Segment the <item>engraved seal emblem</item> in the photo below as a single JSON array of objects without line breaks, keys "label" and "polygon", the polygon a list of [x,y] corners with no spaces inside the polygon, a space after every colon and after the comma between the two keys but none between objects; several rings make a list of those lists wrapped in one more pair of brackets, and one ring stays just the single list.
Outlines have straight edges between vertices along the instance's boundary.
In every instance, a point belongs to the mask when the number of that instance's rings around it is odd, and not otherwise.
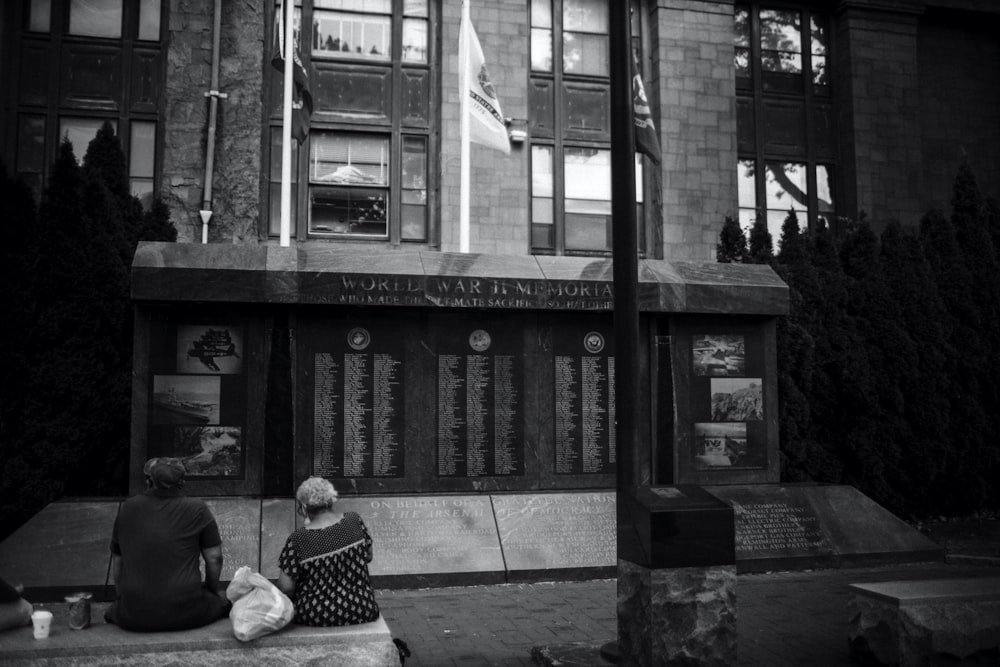
[{"label": "engraved seal emblem", "polygon": [[489,333],[482,329],[476,329],[469,335],[469,344],[471,348],[477,352],[484,352],[491,346],[491,337]]},{"label": "engraved seal emblem", "polygon": [[347,342],[352,349],[359,351],[366,349],[371,344],[371,336],[367,329],[361,327],[357,327],[350,330],[347,337]]},{"label": "engraved seal emblem", "polygon": [[605,340],[603,335],[598,332],[591,331],[584,336],[583,343],[585,349],[592,354],[596,354],[602,351],[605,346]]}]

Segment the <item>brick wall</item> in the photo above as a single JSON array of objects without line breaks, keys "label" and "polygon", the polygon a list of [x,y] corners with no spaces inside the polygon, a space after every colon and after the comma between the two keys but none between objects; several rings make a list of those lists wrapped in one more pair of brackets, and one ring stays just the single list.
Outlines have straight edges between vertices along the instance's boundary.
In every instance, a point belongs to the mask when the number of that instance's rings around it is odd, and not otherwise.
[{"label": "brick wall", "polygon": [[1000,78],[997,68],[1000,63],[1000,16],[978,15],[967,19],[951,14],[929,12],[921,18],[918,38],[920,77],[920,115],[922,131],[923,181],[921,204],[923,208],[937,207],[947,211],[954,179],[960,162],[965,156],[974,170],[980,189],[987,195],[1000,198]]},{"label": "brick wall", "polygon": [[[263,2],[223,2],[221,36],[219,89],[229,97],[219,103],[212,201],[214,213],[209,230],[210,242],[257,242],[260,196],[262,73],[264,45]],[[165,139],[161,191],[171,210],[172,221],[178,229],[178,241],[201,241],[201,224],[199,213],[204,195],[206,147],[209,107],[205,94],[211,86],[213,3],[184,0],[171,0],[169,8],[169,41],[165,97]]]},{"label": "brick wall", "polygon": [[651,17],[651,44],[657,44],[652,63],[653,85],[651,102],[658,115],[662,154],[662,244],[664,259],[714,260],[718,235],[726,215],[735,215],[737,207],[735,85],[732,38],[734,9],[732,0],[660,0]]}]

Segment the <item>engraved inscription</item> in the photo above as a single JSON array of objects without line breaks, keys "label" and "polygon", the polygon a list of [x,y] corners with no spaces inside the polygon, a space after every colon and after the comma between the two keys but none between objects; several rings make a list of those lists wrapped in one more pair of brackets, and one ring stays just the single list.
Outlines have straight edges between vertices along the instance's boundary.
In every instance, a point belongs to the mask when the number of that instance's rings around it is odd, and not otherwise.
[{"label": "engraved inscription", "polygon": [[489,571],[503,569],[489,497],[461,496],[457,497],[408,497],[373,499],[341,499],[342,509],[357,511],[366,523],[374,543],[374,558],[371,565],[372,575],[382,575],[436,572]]},{"label": "engraved inscription", "polygon": [[746,504],[732,501],[736,525],[736,550],[738,558],[760,557],[772,552],[801,552],[814,553],[820,550],[829,550],[830,546],[820,529],[818,517],[807,508],[784,502],[773,502]]},{"label": "engraved inscription", "polygon": [[586,493],[582,494],[550,494],[526,496],[497,496],[493,498],[495,514],[506,561],[510,569],[522,569],[596,567],[612,566],[616,561],[616,546],[615,493]]}]

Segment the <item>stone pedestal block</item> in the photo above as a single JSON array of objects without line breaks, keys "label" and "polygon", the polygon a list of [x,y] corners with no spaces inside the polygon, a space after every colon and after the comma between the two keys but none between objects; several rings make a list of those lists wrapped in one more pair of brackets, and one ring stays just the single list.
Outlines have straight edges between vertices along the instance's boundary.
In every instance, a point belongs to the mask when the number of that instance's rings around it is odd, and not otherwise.
[{"label": "stone pedestal block", "polygon": [[852,657],[867,664],[900,665],[969,665],[996,664],[1000,655],[1000,578],[886,582],[850,585],[848,640]]},{"label": "stone pedestal block", "polygon": [[737,664],[737,647],[736,570],[734,565],[664,569],[652,569],[619,559],[618,582],[618,645],[619,663],[640,666],[686,666],[699,665],[720,667]]}]

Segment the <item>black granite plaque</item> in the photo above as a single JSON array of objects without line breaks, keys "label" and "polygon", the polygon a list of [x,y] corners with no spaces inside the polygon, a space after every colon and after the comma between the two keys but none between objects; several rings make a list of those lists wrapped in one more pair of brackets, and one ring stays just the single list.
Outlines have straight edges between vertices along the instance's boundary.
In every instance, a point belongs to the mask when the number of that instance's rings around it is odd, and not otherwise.
[{"label": "black granite plaque", "polygon": [[588,492],[524,495],[495,495],[492,499],[505,562],[510,572],[546,569],[559,569],[613,567],[616,561],[615,492],[588,493]]},{"label": "black granite plaque", "polygon": [[365,523],[373,540],[373,559],[369,567],[372,576],[387,576],[503,572],[504,566],[489,496],[407,496],[375,498],[342,498],[337,504],[337,510],[357,512]]},{"label": "black granite plaque", "polygon": [[850,486],[802,485],[789,486],[765,485],[709,486],[711,493],[731,505],[735,514],[737,556],[745,570],[758,570],[777,566],[775,561],[793,559],[813,564],[848,559],[863,562],[868,556],[899,561],[940,558],[940,548],[913,528]]},{"label": "black granite plaque", "polygon": [[523,355],[520,335],[511,327],[495,327],[485,324],[451,327],[441,330],[438,339],[437,370],[437,474],[442,477],[514,476],[524,474],[522,389]]},{"label": "black granite plaque", "polygon": [[402,477],[404,473],[404,393],[403,382],[404,352],[402,339],[384,325],[363,325],[336,327],[328,339],[314,355],[313,448],[313,474],[331,478],[369,478]]},{"label": "black granite plaque", "polygon": [[615,429],[614,356],[610,354],[613,344],[610,332],[602,329],[579,330],[581,329],[556,329],[554,336],[554,416],[555,474],[610,474],[615,472],[616,456]]}]

